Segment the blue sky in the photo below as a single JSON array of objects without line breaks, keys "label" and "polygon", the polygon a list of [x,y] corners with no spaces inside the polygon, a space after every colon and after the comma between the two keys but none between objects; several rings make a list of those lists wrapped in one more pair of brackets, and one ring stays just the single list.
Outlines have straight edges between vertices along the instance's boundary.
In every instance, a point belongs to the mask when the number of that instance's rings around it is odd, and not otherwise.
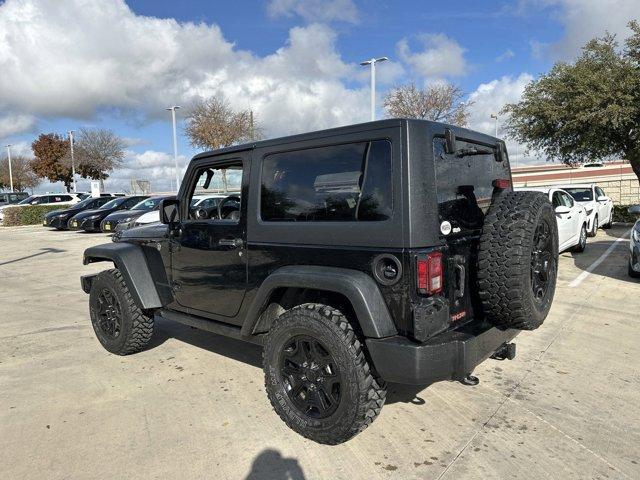
[{"label": "blue sky", "polygon": [[[378,67],[379,98],[394,85],[412,81],[419,85],[446,79],[460,86],[472,103],[469,127],[493,133],[494,123],[488,116],[506,103],[517,101],[526,83],[547,70],[556,60],[571,60],[585,41],[608,30],[624,37],[627,23],[636,13],[638,0],[580,0],[460,1],[287,0],[249,1],[91,0],[67,0],[63,10],[57,0],[5,0],[0,7],[0,101],[0,142],[14,144],[15,154],[29,155],[29,144],[39,132],[59,132],[93,126],[111,129],[129,141],[125,163],[107,182],[108,189],[128,189],[129,178],[148,178],[156,191],[170,189],[172,157],[170,113],[163,110],[172,103],[187,106],[195,98],[221,93],[236,108],[252,108],[270,137],[368,120],[368,72],[357,64],[364,59],[385,54],[392,60]],[[545,162],[510,142],[510,151],[520,164]],[[182,121],[179,125],[179,149],[181,166],[195,153],[182,133]],[[43,183],[39,190],[58,191],[62,186]]]}]

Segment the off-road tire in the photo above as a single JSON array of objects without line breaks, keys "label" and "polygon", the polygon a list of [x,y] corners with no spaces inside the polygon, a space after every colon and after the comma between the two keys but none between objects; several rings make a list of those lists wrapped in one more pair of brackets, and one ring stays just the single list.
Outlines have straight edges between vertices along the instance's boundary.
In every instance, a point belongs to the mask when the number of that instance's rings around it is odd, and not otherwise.
[{"label": "off-road tire", "polygon": [[590,237],[594,237],[597,235],[597,231],[599,227],[599,219],[597,214],[596,214],[592,225],[592,229],[588,232],[588,236]]},{"label": "off-road tire", "polygon": [[[546,195],[536,192],[505,192],[495,199],[486,215],[479,246],[478,261],[478,280],[479,294],[485,318],[498,327],[531,330],[538,328],[544,321],[550,308],[555,290],[557,276],[558,254],[558,240],[557,225],[554,210]],[[544,295],[537,301],[533,292],[534,248],[534,236],[541,223],[545,222],[549,232],[548,259],[548,280]]]},{"label": "off-road tire", "polygon": [[[268,333],[264,346],[263,361],[266,392],[273,407],[282,420],[293,430],[303,436],[319,443],[334,445],[347,441],[370,425],[380,412],[386,397],[386,386],[383,380],[377,377],[366,358],[364,345],[343,313],[332,307],[321,304],[310,303],[297,306],[282,314]],[[280,369],[280,354],[289,341],[298,335],[308,336],[320,342],[334,359],[342,378],[340,398],[337,409],[327,418],[313,418],[297,408],[287,393],[284,379]]]},{"label": "off-road tire", "polygon": [[[141,351],[147,346],[153,334],[154,328],[154,321],[153,317],[145,315],[135,302],[119,270],[111,269],[99,273],[93,280],[90,293],[90,315],[95,334],[102,345],[107,351],[119,355],[127,355]],[[114,338],[104,332],[99,323],[98,313],[99,307],[99,296],[104,289],[111,292],[119,304],[122,325],[118,336]]]},{"label": "off-road tire", "polygon": [[572,248],[572,251],[577,253],[581,253],[585,251],[587,242],[586,240],[587,236],[587,234],[586,223],[582,225],[580,234],[579,243]]}]

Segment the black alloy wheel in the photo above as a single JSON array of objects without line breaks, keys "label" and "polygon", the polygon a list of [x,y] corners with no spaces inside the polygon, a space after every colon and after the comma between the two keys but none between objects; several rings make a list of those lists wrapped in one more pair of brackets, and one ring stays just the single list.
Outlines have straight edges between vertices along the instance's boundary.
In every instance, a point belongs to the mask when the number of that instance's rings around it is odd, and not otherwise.
[{"label": "black alloy wheel", "polygon": [[551,229],[546,220],[538,224],[534,234],[533,247],[531,257],[531,282],[534,298],[537,302],[542,302],[544,299],[548,290],[550,273],[556,269],[553,264],[554,260],[554,256],[552,250],[551,233]]},{"label": "black alloy wheel", "polygon": [[340,403],[341,395],[341,376],[337,364],[329,352],[318,340],[306,335],[300,335],[292,338],[285,344],[280,356],[280,370],[287,395],[300,413],[316,419],[325,418],[334,413]]},{"label": "black alloy wheel", "polygon": [[115,340],[121,334],[123,325],[122,314],[120,303],[112,291],[106,288],[103,288],[98,297],[98,309],[97,313],[98,321],[98,326],[105,335]]}]

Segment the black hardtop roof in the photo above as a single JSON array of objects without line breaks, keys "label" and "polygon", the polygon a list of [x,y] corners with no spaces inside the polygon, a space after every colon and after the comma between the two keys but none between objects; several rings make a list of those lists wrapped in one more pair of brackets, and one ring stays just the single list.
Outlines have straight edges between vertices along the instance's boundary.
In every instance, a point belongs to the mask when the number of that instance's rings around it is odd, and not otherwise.
[{"label": "black hardtop roof", "polygon": [[347,134],[379,129],[402,126],[408,123],[422,124],[425,127],[436,130],[441,130],[447,127],[454,129],[454,133],[462,137],[471,138],[487,143],[494,144],[497,139],[491,136],[478,132],[464,128],[439,122],[424,120],[404,118],[391,118],[361,123],[281,137],[274,138],[222,148],[216,150],[206,151],[198,154],[193,157],[191,161],[203,158],[236,152],[244,151],[259,148],[318,139],[339,134]]}]

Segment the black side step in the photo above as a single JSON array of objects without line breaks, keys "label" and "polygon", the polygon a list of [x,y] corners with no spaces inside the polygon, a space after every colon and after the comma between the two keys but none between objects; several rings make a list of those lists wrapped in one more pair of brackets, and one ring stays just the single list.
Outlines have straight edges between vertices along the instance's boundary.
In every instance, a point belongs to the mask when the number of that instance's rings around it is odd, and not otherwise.
[{"label": "black side step", "polygon": [[161,313],[156,313],[156,316],[167,320],[176,322],[196,328],[232,338],[243,341],[247,341],[259,345],[263,345],[264,335],[243,336],[241,333],[241,327],[227,324],[197,316],[182,313],[174,311],[163,310]]},{"label": "black side step", "polygon": [[504,359],[512,360],[516,357],[516,343],[505,343],[499,347],[490,358],[497,360],[506,360]]}]

